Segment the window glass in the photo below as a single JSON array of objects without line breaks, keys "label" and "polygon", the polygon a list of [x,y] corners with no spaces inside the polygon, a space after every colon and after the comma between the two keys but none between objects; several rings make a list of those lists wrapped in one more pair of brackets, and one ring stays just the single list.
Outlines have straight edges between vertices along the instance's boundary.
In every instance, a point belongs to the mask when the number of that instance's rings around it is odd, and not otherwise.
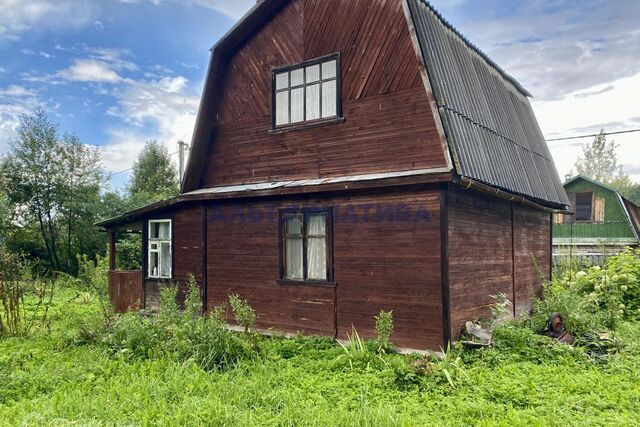
[{"label": "window glass", "polygon": [[320,84],[314,84],[306,87],[306,119],[311,120],[320,119]]},{"label": "window glass", "polygon": [[576,203],[575,202],[576,214],[576,221],[588,221],[592,219],[592,204],[593,192],[581,192],[579,193],[575,193],[575,197]]},{"label": "window glass", "polygon": [[279,90],[288,88],[288,77],[289,73],[287,72],[283,72],[285,73],[276,74],[276,90]]},{"label": "window glass", "polygon": [[317,280],[327,280],[326,250],[326,240],[325,231],[326,227],[324,214],[316,214],[307,216],[307,267],[308,271],[307,278]]},{"label": "window glass", "polygon": [[276,125],[289,124],[289,94],[288,90],[283,92],[278,92],[276,95],[276,116],[275,121]]},{"label": "window glass", "polygon": [[287,265],[286,277],[295,280],[303,279],[303,259],[302,255],[303,241],[301,237],[288,237],[286,244],[286,267]]},{"label": "window glass", "polygon": [[158,277],[159,273],[159,253],[156,251],[152,251],[149,255],[149,276],[152,277]]},{"label": "window glass", "polygon": [[336,107],[336,82],[334,79],[333,81],[323,82],[322,85],[322,118],[332,117],[337,114]]},{"label": "window glass", "polygon": [[302,235],[302,215],[294,215],[292,216],[288,216],[286,223],[286,231],[288,235]]},{"label": "window glass", "polygon": [[322,64],[322,79],[325,80],[336,77],[336,60],[331,60],[333,61],[329,61]]},{"label": "window glass", "polygon": [[304,121],[304,88],[300,87],[292,90],[291,93],[291,123],[295,123],[299,122]]},{"label": "window glass", "polygon": [[299,86],[303,84],[304,82],[304,73],[303,69],[298,69],[296,70],[292,70],[291,73],[291,87]]},{"label": "window glass", "polygon": [[316,64],[311,66],[306,67],[306,84],[316,82],[320,79],[320,64]]}]

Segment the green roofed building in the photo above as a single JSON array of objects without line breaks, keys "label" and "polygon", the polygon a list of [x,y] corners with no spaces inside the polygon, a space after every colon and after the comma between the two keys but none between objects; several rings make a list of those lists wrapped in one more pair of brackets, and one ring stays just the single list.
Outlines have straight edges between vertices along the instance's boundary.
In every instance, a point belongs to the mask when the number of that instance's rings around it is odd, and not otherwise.
[{"label": "green roofed building", "polygon": [[614,189],[602,183],[584,176],[578,175],[563,184],[569,198],[574,215],[554,214],[553,236],[554,254],[559,255],[567,254],[570,250],[577,255],[605,255],[619,252],[628,246],[635,247],[639,246],[640,224],[640,207],[624,197]]}]

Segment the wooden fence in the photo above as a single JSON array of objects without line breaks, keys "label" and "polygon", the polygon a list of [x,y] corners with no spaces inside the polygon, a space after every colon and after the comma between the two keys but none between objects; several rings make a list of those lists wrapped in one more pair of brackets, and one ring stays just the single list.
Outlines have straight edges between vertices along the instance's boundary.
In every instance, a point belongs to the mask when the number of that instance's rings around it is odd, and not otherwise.
[{"label": "wooden fence", "polygon": [[109,271],[109,295],[111,303],[115,311],[121,313],[133,309],[139,309],[143,307],[143,278],[142,271]]}]

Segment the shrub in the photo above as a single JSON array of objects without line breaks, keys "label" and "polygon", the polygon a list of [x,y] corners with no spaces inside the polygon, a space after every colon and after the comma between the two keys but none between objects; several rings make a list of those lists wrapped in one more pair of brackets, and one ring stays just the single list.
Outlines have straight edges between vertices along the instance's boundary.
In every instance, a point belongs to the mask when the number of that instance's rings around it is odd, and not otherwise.
[{"label": "shrub", "polygon": [[[49,326],[48,313],[51,306],[54,294],[54,282],[50,280],[39,280],[28,277],[32,266],[27,263],[21,256],[7,252],[0,247],[0,337],[9,336],[28,335],[35,326]],[[28,309],[25,302],[31,305]]]},{"label": "shrub", "polygon": [[225,324],[211,316],[205,316],[190,324],[183,323],[176,332],[177,337],[174,341],[173,351],[178,360],[194,362],[204,370],[213,370],[222,369],[228,366],[233,365],[242,360],[254,359],[258,355],[254,350],[253,343],[249,341],[243,336],[228,330]]},{"label": "shrub", "polygon": [[185,297],[185,313],[189,319],[196,319],[202,312],[202,299],[199,286],[195,280],[193,274],[189,274],[187,280],[187,289]]},{"label": "shrub", "polygon": [[618,285],[621,293],[624,316],[627,319],[633,319],[640,320],[640,250],[628,248],[623,252],[610,258],[607,263],[607,268],[611,276],[611,281]]},{"label": "shrub", "polygon": [[245,333],[248,333],[254,327],[256,320],[256,316],[255,312],[247,302],[246,300],[242,300],[237,294],[233,294],[229,296],[229,302],[231,306],[233,313],[235,319],[238,324],[244,328]]},{"label": "shrub", "polygon": [[343,351],[343,352],[337,359],[338,365],[340,368],[342,360],[346,360],[350,369],[354,369],[358,368],[368,370],[374,367],[378,367],[385,364],[384,360],[377,354],[373,351],[365,340],[361,338],[356,329],[352,326],[352,333],[347,335],[348,341],[346,345],[341,342],[338,342]]},{"label": "shrub", "polygon": [[562,315],[566,330],[579,340],[582,336],[596,334],[606,330],[612,325],[611,313],[601,310],[596,300],[583,294],[577,282],[567,279],[556,279],[544,285],[544,299],[534,302],[535,309],[533,317],[533,323],[536,330],[542,330],[551,313],[558,312]]},{"label": "shrub", "polygon": [[378,347],[378,351],[381,353],[387,352],[393,348],[393,345],[390,339],[394,327],[392,311],[384,312],[386,311],[381,310],[379,314],[375,316],[376,324],[376,331],[377,335],[376,339],[376,343]]},{"label": "shrub", "polygon": [[132,312],[127,312],[118,318],[105,338],[106,345],[115,352],[134,358],[144,359],[152,357],[158,353],[162,345],[167,344],[165,333],[160,324],[151,319],[144,318],[140,314]]},{"label": "shrub", "polygon": [[[199,289],[192,275],[187,281],[187,290],[185,298],[185,310],[181,311],[176,301],[178,290],[176,285],[167,286],[162,289],[160,296],[160,309],[157,317],[147,317],[130,312],[121,316],[106,335],[104,341],[115,353],[134,358],[143,359],[161,356],[171,358],[181,362],[191,362],[206,370],[223,369],[240,361],[256,358],[258,354],[257,337],[253,334],[239,334],[228,329],[222,314],[224,310],[223,306],[215,307],[210,315],[201,316],[202,308]],[[255,316],[253,309],[245,302],[236,297],[229,299],[239,322],[247,331],[254,326]]]}]

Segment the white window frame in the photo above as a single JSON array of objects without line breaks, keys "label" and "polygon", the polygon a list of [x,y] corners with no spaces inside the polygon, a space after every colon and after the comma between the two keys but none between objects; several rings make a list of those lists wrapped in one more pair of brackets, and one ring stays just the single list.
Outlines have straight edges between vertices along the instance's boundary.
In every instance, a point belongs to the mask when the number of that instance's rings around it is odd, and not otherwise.
[{"label": "white window frame", "polygon": [[[171,219],[156,219],[148,221],[147,237],[147,274],[149,278],[162,279],[172,279],[172,273],[172,223]],[[152,224],[168,223],[169,229],[168,238],[152,238],[151,236]],[[168,269],[169,273],[168,275],[162,275],[163,265],[162,267],[161,247],[162,243],[168,243],[169,249],[169,259],[170,264]],[[158,274],[154,275],[151,270],[151,264],[150,262],[152,253],[158,253]],[[152,250],[152,244],[156,244],[156,248]]]}]

